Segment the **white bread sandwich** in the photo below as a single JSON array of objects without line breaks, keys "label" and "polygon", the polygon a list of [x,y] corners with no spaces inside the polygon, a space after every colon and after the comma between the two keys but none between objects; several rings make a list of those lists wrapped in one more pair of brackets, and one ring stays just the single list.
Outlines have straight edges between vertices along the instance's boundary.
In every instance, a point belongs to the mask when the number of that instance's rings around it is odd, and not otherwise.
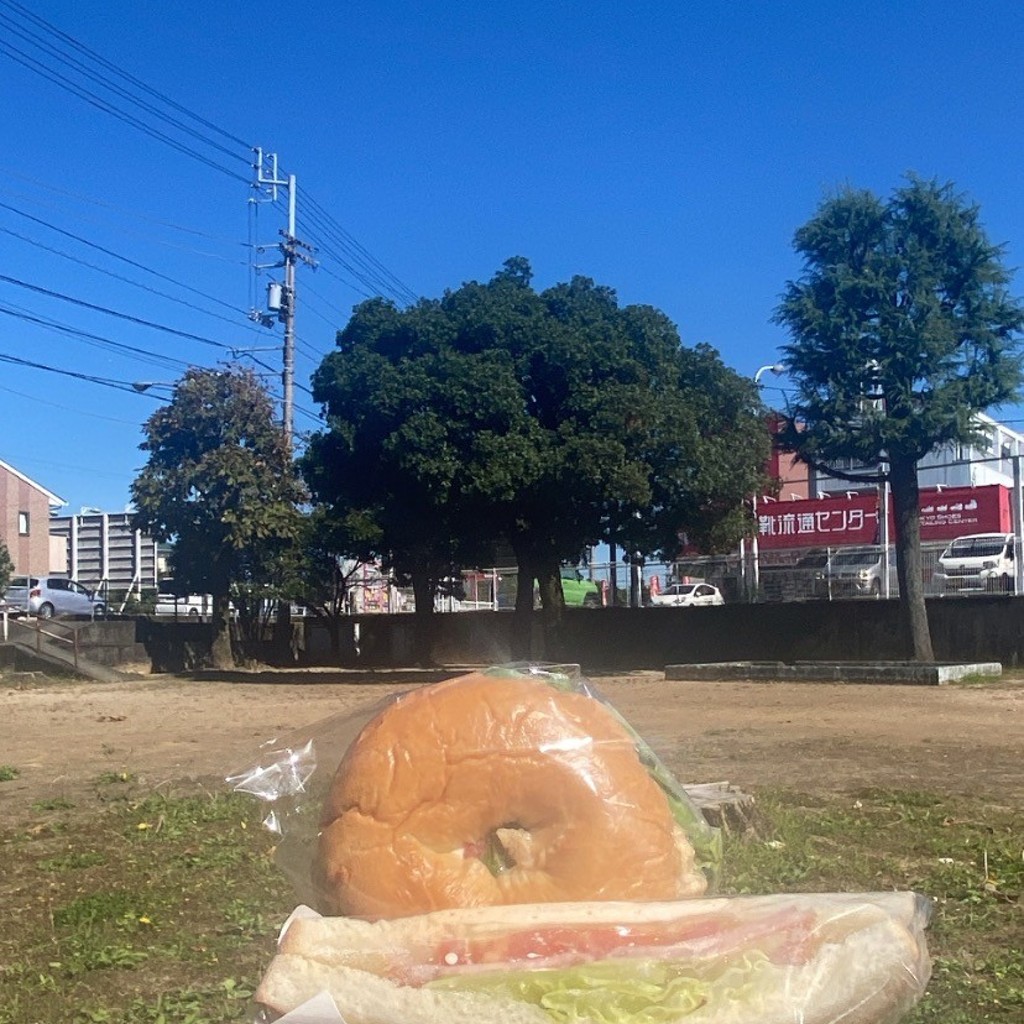
[{"label": "white bread sandwich", "polygon": [[923,935],[931,907],[925,898],[909,893],[778,895],[640,903],[618,902],[558,903],[443,910],[417,916],[371,922],[353,918],[295,919],[288,928],[255,996],[274,1019],[322,993],[329,993],[346,1024],[756,1024],[891,1024],[921,996],[931,969]]}]

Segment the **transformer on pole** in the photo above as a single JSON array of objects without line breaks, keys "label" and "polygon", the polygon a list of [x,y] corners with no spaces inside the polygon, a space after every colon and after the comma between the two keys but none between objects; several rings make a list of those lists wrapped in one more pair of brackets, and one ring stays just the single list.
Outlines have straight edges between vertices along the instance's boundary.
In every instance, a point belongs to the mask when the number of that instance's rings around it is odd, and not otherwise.
[{"label": "transformer on pole", "polygon": [[316,266],[311,247],[296,237],[296,176],[292,174],[282,177],[278,169],[277,154],[265,154],[258,146],[254,151],[257,159],[253,165],[256,176],[253,188],[263,193],[267,201],[273,202],[277,200],[279,189],[286,189],[288,198],[288,228],[279,230],[283,240],[278,244],[283,259],[272,264],[254,264],[254,269],[283,268],[283,282],[271,281],[267,287],[267,313],[253,309],[249,317],[266,326],[271,328],[276,320],[284,325],[282,372],[282,424],[286,445],[291,448],[294,418],[295,315],[296,305],[295,268],[299,260],[312,267]]}]

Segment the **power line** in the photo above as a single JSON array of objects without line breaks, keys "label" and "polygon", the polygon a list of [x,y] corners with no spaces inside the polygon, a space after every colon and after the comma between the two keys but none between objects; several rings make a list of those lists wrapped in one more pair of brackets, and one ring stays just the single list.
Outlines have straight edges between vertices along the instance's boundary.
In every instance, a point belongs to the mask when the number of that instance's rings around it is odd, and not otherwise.
[{"label": "power line", "polygon": [[[118,225],[117,230],[120,235],[130,235],[171,250],[221,262],[234,266],[248,266],[248,260],[205,250],[167,240],[151,233],[142,233]],[[63,208],[34,196],[7,189],[6,194],[10,197],[52,209],[57,209],[66,217],[73,217],[90,225],[100,224],[109,230],[109,223],[95,218],[84,216],[77,208],[69,212]],[[24,217],[32,217],[21,208],[8,205],[6,208]],[[248,248],[245,242],[232,241],[225,243],[240,248]],[[61,231],[40,218],[36,218],[37,222]],[[187,230],[174,225],[167,225],[182,231]],[[224,245],[224,239],[212,239]],[[108,204],[96,203],[94,205],[103,206]],[[150,222],[161,223],[150,218]],[[72,233],[71,237],[79,238]],[[137,214],[129,214],[137,218]],[[71,192],[72,197],[79,201]]]},{"label": "power line", "polygon": [[[6,25],[11,34],[35,51],[30,53],[7,38],[0,40],[0,52],[98,109],[218,171],[251,185],[250,180],[195,149],[193,142],[250,165],[249,144],[154,89],[13,0],[0,0],[0,24]],[[398,299],[416,301],[415,294],[351,235],[315,200],[308,200],[325,241],[325,252],[365,286]],[[234,356],[240,351],[221,342],[102,306],[0,274],[1,281],[145,327],[230,351]],[[180,287],[189,287],[144,265],[2,203],[5,208]],[[180,300],[7,229],[0,229],[19,239],[170,300]],[[0,311],[102,344],[116,344],[107,339],[9,310]],[[94,90],[83,79],[142,112],[141,117]],[[229,143],[248,150],[245,157],[206,134],[212,131]],[[141,92],[191,121],[192,125],[142,97]],[[188,289],[237,313],[234,306],[192,288]],[[368,298],[367,293],[338,275],[331,275]],[[241,353],[269,371],[273,369],[250,353]],[[186,136],[188,143],[168,134],[164,126]],[[304,413],[319,422],[319,418],[303,409]],[[163,125],[157,128],[147,116]],[[127,352],[132,346],[120,346]]]},{"label": "power line", "polygon": [[35,315],[28,311],[15,307],[7,307],[0,305],[0,314],[16,318],[54,332],[81,339],[90,344],[124,353],[143,362],[173,369],[183,370],[189,367],[190,363],[133,346],[81,330],[59,322]]},{"label": "power line", "polygon": [[[35,403],[59,409],[65,412],[69,411],[67,404],[55,402],[1,385],[0,390],[21,398],[25,398]],[[137,426],[137,421],[130,420],[118,417],[107,416],[102,414],[80,409],[73,410],[78,415],[82,415],[114,423]]]},{"label": "power line", "polygon": [[[249,163],[249,160],[139,96],[140,90],[177,112],[239,146],[245,145],[240,139],[145,84],[16,2],[0,0],[0,7],[14,13],[22,22],[0,13],[0,22],[6,23],[15,35],[59,62],[59,70],[15,46],[8,40],[0,41],[0,52],[102,110],[175,149],[239,180],[249,181],[218,163],[72,79],[65,72],[75,72],[178,132],[221,153]],[[417,297],[403,282],[357,241],[315,199],[306,199],[323,242],[321,246],[326,254],[367,287],[405,302],[415,302]],[[99,72],[69,52],[69,47],[103,70]],[[46,38],[23,24],[27,21],[51,37]],[[112,74],[129,84],[129,90],[110,79]]]},{"label": "power line", "polygon": [[0,281],[11,284],[97,312],[182,338],[233,352],[237,350],[222,342],[189,332],[184,331],[92,303],[5,275],[0,275]]},{"label": "power line", "polygon": [[[232,158],[248,163],[247,158],[214,140],[110,79],[110,73],[206,128],[217,133],[237,146],[249,149],[246,143],[155,90],[19,4],[5,0],[0,0],[0,7],[5,7],[66,45],[63,49],[10,17],[0,13],[0,18],[14,34],[57,60],[62,68],[74,69],[103,88],[189,137]],[[1,44],[12,59],[62,86],[81,98],[157,139],[231,176],[238,176],[229,170],[142,121],[7,42]],[[67,48],[77,52],[102,69],[104,73],[97,72],[74,56]]]},{"label": "power line", "polygon": [[[52,254],[93,270],[149,293],[187,307],[192,311],[223,321],[237,327],[251,327],[251,326],[220,314],[198,308],[189,301],[151,287],[68,253],[6,228],[0,227],[0,231]],[[179,282],[184,289],[189,287]],[[5,204],[0,203],[0,208]]]},{"label": "power line", "polygon": [[41,63],[5,41],[0,39],[0,51],[23,66],[60,86],[95,107],[109,114],[149,136],[168,145],[172,148],[205,164],[211,168],[238,180],[248,183],[248,179],[240,175],[152,127],[132,115],[125,112],[93,93],[77,85],[65,76],[47,68]]},{"label": "power line", "polygon": [[25,16],[48,31],[64,40],[75,49],[87,56],[126,81],[207,128],[240,146],[248,147],[247,143],[193,112],[125,71],[24,7],[13,0],[0,0],[0,6],[5,6]]},{"label": "power line", "polygon": [[128,216],[132,218],[222,244],[242,247],[246,247],[246,242],[214,236],[204,231],[148,215],[140,211],[131,209],[82,193],[51,184],[21,173],[11,167],[0,165],[0,176],[4,179],[15,179],[57,195],[72,199],[77,203],[85,203]]},{"label": "power line", "polygon": [[[378,283],[382,290],[406,302],[414,303],[419,299],[416,294],[345,230],[321,204],[307,195],[305,200],[323,223],[327,234],[332,237],[350,253],[355,262],[365,269],[370,279]],[[348,267],[347,263],[336,256],[339,261],[354,273],[353,268]]]},{"label": "power line", "polygon": [[9,355],[0,352],[0,362],[28,367],[53,373],[124,391],[139,393],[133,386],[131,382],[91,375],[56,367]]}]

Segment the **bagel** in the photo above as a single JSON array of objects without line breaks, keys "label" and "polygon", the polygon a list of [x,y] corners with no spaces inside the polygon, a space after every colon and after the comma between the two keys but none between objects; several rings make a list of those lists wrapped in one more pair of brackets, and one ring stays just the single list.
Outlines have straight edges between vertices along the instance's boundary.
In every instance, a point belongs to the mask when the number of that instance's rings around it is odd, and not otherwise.
[{"label": "bagel", "polygon": [[663,792],[639,759],[633,737],[608,707],[589,695],[561,690],[537,678],[474,673],[420,688],[397,699],[362,729],[341,761],[325,801],[313,873],[325,912],[374,919],[400,917],[448,908],[589,900],[668,900],[703,894],[707,882]]}]

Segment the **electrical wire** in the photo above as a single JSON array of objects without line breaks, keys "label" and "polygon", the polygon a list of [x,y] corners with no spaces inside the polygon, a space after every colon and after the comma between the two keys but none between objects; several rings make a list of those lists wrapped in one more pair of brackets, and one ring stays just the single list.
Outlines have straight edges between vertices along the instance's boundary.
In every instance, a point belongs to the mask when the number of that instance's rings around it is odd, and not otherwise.
[{"label": "electrical wire", "polygon": [[0,362],[27,367],[50,372],[64,376],[128,392],[143,393],[130,382],[97,376],[64,369],[6,354],[0,352]]},{"label": "electrical wire", "polygon": [[[92,241],[8,204],[0,202],[0,207],[21,217],[110,257],[165,281],[179,286],[192,293],[217,304],[235,313],[243,312],[227,301],[183,283],[148,266]],[[237,261],[239,265],[244,265],[244,261]]]},{"label": "electrical wire", "polygon": [[[134,77],[18,3],[0,0],[0,7],[16,16],[0,11],[0,20],[19,40],[37,49],[44,59],[18,48],[9,38],[0,39],[0,52],[102,111],[218,171],[251,185],[251,181],[170,135],[70,77],[74,72],[172,129],[221,154],[251,164],[251,146]],[[373,291],[415,301],[415,294],[351,236],[316,200],[305,199],[326,242],[326,254]],[[105,307],[2,274],[0,281],[116,318],[238,354],[240,350],[214,340]],[[236,308],[130,259],[5,204],[0,206],[71,238],[237,312]],[[14,307],[0,311],[53,330],[152,359],[157,355],[23,312]],[[176,298],[7,229],[0,229],[19,239],[172,301]],[[130,90],[137,89],[248,152],[245,158]],[[337,274],[330,274],[365,298],[371,295]],[[68,51],[67,46],[105,70],[101,74]],[[247,351],[240,354],[274,373],[274,369]],[[49,39],[17,20],[19,16],[49,35]],[[298,410],[318,423],[321,418],[307,410]],[[132,88],[128,89],[110,79],[112,73]],[[320,358],[303,344],[304,353],[314,360]],[[298,389],[312,396],[311,389],[296,383]],[[59,68],[45,62],[45,58],[57,59]],[[250,252],[255,249],[250,232]]]},{"label": "electrical wire", "polygon": [[184,331],[92,303],[8,276],[0,274],[0,281],[30,290],[37,293],[66,302],[145,327],[228,351],[234,351],[229,345],[203,336]]},{"label": "electrical wire", "polygon": [[248,183],[248,178],[242,176],[167,135],[151,127],[132,115],[126,113],[95,94],[75,84],[65,76],[51,70],[4,40],[0,39],[0,51],[18,63],[60,86],[88,103],[156,140],[160,141],[183,154],[191,157],[213,169],[242,182]]},{"label": "electrical wire", "polygon": [[[248,164],[249,160],[144,99],[112,81],[109,74],[118,76],[136,90],[141,90],[208,129],[217,132],[237,146],[250,150],[248,145],[148,86],[24,7],[9,0],[0,0],[0,6],[27,20],[57,40],[57,45],[0,11],[0,23],[5,23],[10,31],[45,54],[57,59],[62,69],[76,71],[96,84],[194,140],[232,158]],[[231,176],[235,173],[144,122],[14,46],[7,40],[0,44],[9,56],[81,98],[159,140]],[[67,46],[103,69],[103,73],[99,73],[72,55]]]},{"label": "electrical wire", "polygon": [[247,143],[207,120],[194,113],[172,99],[149,86],[54,26],[14,0],[0,0],[0,6],[6,7],[28,18],[41,27],[65,41],[72,47],[131,84],[183,114],[238,145],[248,147]]},{"label": "electrical wire", "polygon": [[109,422],[137,427],[137,421],[116,417],[108,416],[87,410],[77,409],[69,409],[66,403],[56,402],[0,385],[0,391],[27,399],[35,405],[43,405],[61,410],[65,413],[72,411],[77,415],[82,415]]},{"label": "electrical wire", "polygon": [[[145,234],[118,225],[117,230],[120,235],[129,235],[170,250],[221,262],[234,266],[248,266],[248,260],[229,255],[200,249],[165,239],[151,233]],[[9,197],[20,199],[48,209],[59,209],[63,216],[71,217],[90,225],[99,224],[108,229],[110,223],[86,216],[75,208],[69,213],[66,209],[32,196],[7,189],[3,190]],[[20,208],[8,204],[6,208],[25,217],[32,216]],[[244,242],[231,242],[227,243],[245,249]],[[49,226],[49,222],[36,218],[39,223]]]},{"label": "electrical wire", "polygon": [[149,293],[186,307],[191,311],[228,323],[236,327],[250,326],[235,319],[197,307],[190,301],[170,294],[109,270],[100,266],[6,228],[0,227],[0,231],[33,246],[132,286]]},{"label": "electrical wire", "polygon": [[[304,194],[305,201],[321,223],[321,228],[329,238],[333,238],[350,254],[357,264],[365,269],[371,280],[375,281],[384,293],[390,294],[404,302],[415,303],[419,298],[413,291],[345,230],[323,206],[308,194]],[[359,277],[365,284],[367,278]],[[347,266],[338,256],[334,257]]]},{"label": "electrical wire", "polygon": [[84,203],[127,216],[131,218],[225,245],[245,247],[246,243],[231,239],[216,236],[204,231],[160,218],[150,216],[140,211],[131,209],[82,193],[48,183],[22,173],[9,166],[0,165],[0,179],[6,180],[15,179],[60,196],[72,199],[77,203]]},{"label": "electrical wire", "polygon": [[96,346],[125,354],[142,362],[174,370],[183,371],[193,364],[188,362],[123,343],[36,315],[20,308],[0,305],[0,314],[12,317],[41,327],[50,331],[79,339]]},{"label": "electrical wire", "polygon": [[[241,140],[148,86],[24,7],[10,0],[0,0],[0,6],[27,20],[64,45],[57,45],[0,11],[0,24],[5,24],[19,38],[59,61],[60,70],[56,70],[5,40],[0,40],[0,52],[116,118],[210,167],[250,184],[250,181],[167,134],[70,78],[64,72],[75,71],[102,88],[197,142],[251,165],[251,156],[243,157],[110,79],[110,74],[116,75],[136,90],[142,90],[165,105],[239,146],[246,146]],[[401,302],[416,302],[417,295],[357,241],[312,197],[304,195],[303,200],[312,214],[310,221],[320,241],[319,248],[371,292],[392,296]],[[104,70],[100,73],[68,52],[67,45]],[[359,288],[343,278],[338,279],[358,292]]]}]

